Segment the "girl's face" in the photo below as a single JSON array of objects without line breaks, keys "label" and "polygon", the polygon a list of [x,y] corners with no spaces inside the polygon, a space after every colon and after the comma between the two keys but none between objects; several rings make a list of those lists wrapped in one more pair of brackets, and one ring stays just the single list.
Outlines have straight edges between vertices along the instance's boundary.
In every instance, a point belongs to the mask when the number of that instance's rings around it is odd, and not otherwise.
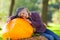
[{"label": "girl's face", "polygon": [[23,18],[28,18],[29,17],[27,9],[24,9],[17,15]]}]

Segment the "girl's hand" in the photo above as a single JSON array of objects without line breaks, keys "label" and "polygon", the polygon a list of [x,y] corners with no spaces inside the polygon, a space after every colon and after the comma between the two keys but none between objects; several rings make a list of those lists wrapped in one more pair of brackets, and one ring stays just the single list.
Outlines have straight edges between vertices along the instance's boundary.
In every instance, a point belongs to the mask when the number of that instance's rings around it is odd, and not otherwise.
[{"label": "girl's hand", "polygon": [[28,19],[24,19],[31,24],[33,23]]},{"label": "girl's hand", "polygon": [[8,17],[7,23],[11,21],[10,17],[9,19]]},{"label": "girl's hand", "polygon": [[31,24],[33,23],[28,19],[25,20]]},{"label": "girl's hand", "polygon": [[36,32],[36,28],[33,28],[33,31]]}]

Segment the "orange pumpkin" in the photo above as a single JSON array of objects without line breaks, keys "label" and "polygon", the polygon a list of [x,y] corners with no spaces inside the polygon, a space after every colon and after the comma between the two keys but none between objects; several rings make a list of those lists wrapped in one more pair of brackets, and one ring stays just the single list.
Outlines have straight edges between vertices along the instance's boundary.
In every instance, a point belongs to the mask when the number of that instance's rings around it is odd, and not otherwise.
[{"label": "orange pumpkin", "polygon": [[7,31],[3,33],[3,39],[8,38],[14,39],[27,38],[31,37],[33,32],[33,28],[32,27],[28,22],[21,18],[16,18],[12,20],[8,23],[7,23],[6,27]]}]

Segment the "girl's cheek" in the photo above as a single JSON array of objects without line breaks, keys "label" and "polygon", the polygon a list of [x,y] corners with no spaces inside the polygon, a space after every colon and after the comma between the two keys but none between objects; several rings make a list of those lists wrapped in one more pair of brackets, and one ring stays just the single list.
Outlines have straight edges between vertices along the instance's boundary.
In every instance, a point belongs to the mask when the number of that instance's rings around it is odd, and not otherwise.
[{"label": "girl's cheek", "polygon": [[23,16],[23,14],[20,15]]},{"label": "girl's cheek", "polygon": [[28,16],[27,14],[26,16]]}]

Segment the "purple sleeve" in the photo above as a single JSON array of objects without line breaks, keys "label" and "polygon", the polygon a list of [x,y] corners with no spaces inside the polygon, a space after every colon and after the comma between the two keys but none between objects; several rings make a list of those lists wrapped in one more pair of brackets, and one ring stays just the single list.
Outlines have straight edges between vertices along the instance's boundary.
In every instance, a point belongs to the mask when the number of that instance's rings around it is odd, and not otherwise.
[{"label": "purple sleeve", "polygon": [[14,16],[10,16],[7,21],[8,22],[10,20],[12,20],[16,17]]},{"label": "purple sleeve", "polygon": [[31,16],[32,18],[32,26],[36,28],[37,29],[39,29],[37,30],[43,32],[47,29],[46,28],[41,19],[38,13],[37,12],[33,12]]},{"label": "purple sleeve", "polygon": [[16,16],[10,16],[10,18],[12,21],[15,17]]}]

